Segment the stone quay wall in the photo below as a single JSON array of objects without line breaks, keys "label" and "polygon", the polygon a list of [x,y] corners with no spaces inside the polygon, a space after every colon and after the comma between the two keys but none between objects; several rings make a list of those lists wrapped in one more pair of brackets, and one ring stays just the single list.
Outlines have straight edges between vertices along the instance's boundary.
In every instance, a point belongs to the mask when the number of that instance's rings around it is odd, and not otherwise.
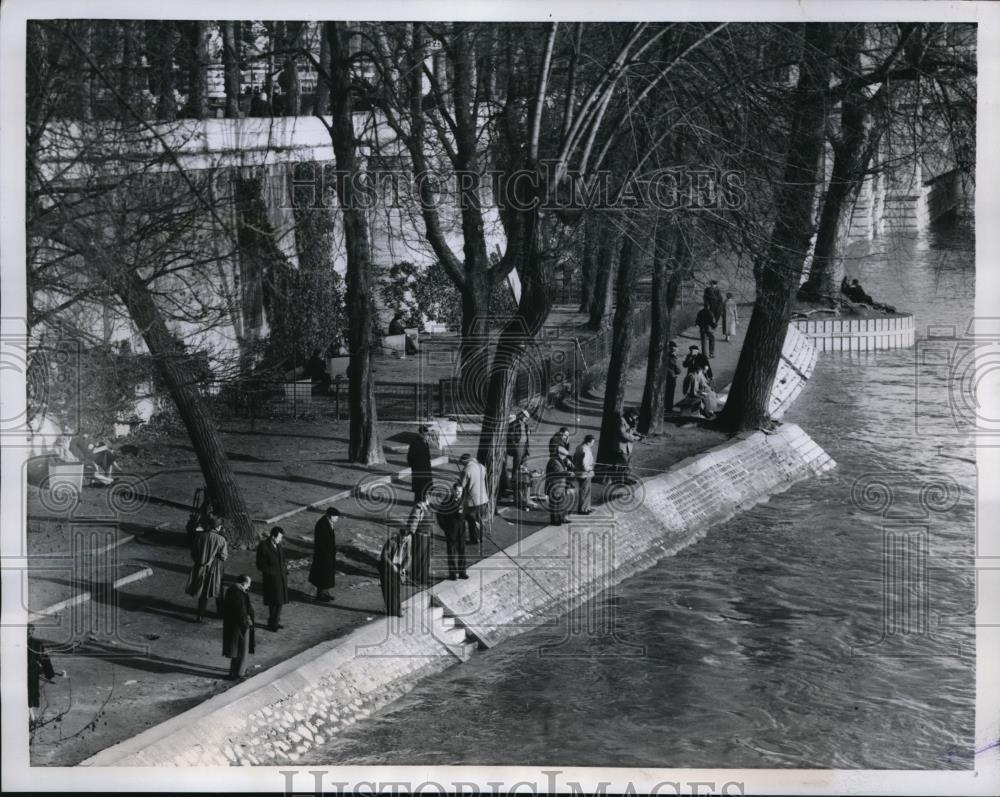
[{"label": "stone quay wall", "polygon": [[868,318],[850,318],[794,319],[793,326],[810,339],[819,351],[854,351],[861,352],[891,349],[908,348],[915,345],[915,328],[914,317],[907,313],[898,313],[893,315]]},{"label": "stone quay wall", "polygon": [[775,433],[749,432],[709,451],[676,464],[668,471],[646,481],[633,493],[622,491],[586,518],[539,531],[471,567],[469,581],[442,582],[408,600],[404,618],[379,618],[338,639],[314,647],[170,720],[99,753],[82,764],[89,766],[188,766],[292,763],[337,732],[401,696],[423,678],[466,660],[475,646],[488,647],[542,625],[550,626],[567,617],[574,628],[573,610],[595,595],[699,539],[712,527],[795,483],[835,466],[829,456],[796,425],[784,425]]}]

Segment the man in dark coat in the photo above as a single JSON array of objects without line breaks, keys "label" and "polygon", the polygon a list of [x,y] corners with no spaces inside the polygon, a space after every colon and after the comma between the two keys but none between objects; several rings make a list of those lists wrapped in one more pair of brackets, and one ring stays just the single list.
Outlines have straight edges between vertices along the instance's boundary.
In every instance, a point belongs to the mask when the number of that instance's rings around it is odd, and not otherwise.
[{"label": "man in dark coat", "polygon": [[569,447],[569,428],[564,426],[559,429],[550,439],[548,445],[550,457],[558,457],[566,469],[572,468],[572,453]]},{"label": "man in dark coat", "polygon": [[551,525],[562,525],[570,508],[574,502],[574,495],[569,486],[572,474],[566,467],[564,460],[558,453],[552,453],[547,463],[545,475],[545,489],[548,501]]},{"label": "man in dark coat", "polygon": [[703,299],[704,303],[708,306],[713,315],[714,320],[717,322],[722,314],[724,302],[721,290],[718,287],[718,282],[715,280],[711,280],[709,286],[704,289]]},{"label": "man in dark coat", "polygon": [[283,605],[288,602],[288,575],[282,543],[284,533],[282,527],[273,527],[267,539],[258,544],[256,551],[256,565],[262,574],[263,603],[269,608],[268,629],[275,632],[284,626],[280,624],[280,616]]},{"label": "man in dark coat", "polygon": [[401,599],[402,585],[409,572],[411,537],[406,527],[401,527],[396,535],[390,536],[381,550],[379,564],[380,584],[388,616],[402,616],[401,607]]},{"label": "man in dark coat", "polygon": [[248,575],[240,575],[234,584],[229,587],[225,595],[223,609],[223,648],[222,655],[231,659],[229,676],[230,680],[238,680],[244,676],[244,671],[247,655],[255,653],[255,617],[249,594],[251,580]]},{"label": "man in dark coat", "polygon": [[[51,683],[57,674],[46,651],[44,643],[34,636],[34,624],[28,624],[27,652],[28,672],[27,686],[28,690],[29,724],[33,724],[36,720],[36,710],[40,704],[40,680],[43,675]],[[64,670],[57,673],[64,678],[66,673]]]},{"label": "man in dark coat", "polygon": [[330,506],[314,526],[314,546],[312,563],[309,576],[309,581],[316,589],[316,600],[320,602],[330,602],[333,598],[329,591],[335,586],[336,554],[336,541],[335,526],[340,516],[339,510]]},{"label": "man in dark coat", "polygon": [[418,436],[410,444],[407,454],[407,463],[411,470],[411,482],[415,502],[419,502],[425,495],[433,483],[429,434],[431,430],[429,426],[420,426]]},{"label": "man in dark coat", "polygon": [[715,339],[713,330],[717,327],[717,317],[714,312],[707,299],[703,307],[697,314],[696,321],[700,334],[701,349],[703,353],[707,353],[709,358],[714,358],[714,353]]},{"label": "man in dark coat", "polygon": [[518,498],[521,467],[529,455],[529,446],[530,438],[528,426],[528,421],[530,414],[527,409],[521,408],[516,414],[514,419],[509,426],[507,434],[505,464],[507,455],[513,458],[509,477],[505,467],[501,471],[499,490],[500,495],[513,494],[516,506],[522,505]]},{"label": "man in dark coat", "polygon": [[186,587],[186,594],[197,598],[197,611],[196,622],[203,623],[209,598],[215,598],[217,614],[222,617],[224,564],[228,556],[228,548],[226,540],[222,533],[221,519],[210,514],[206,519],[204,528],[196,532],[192,545],[191,554],[193,563]]},{"label": "man in dark coat", "polygon": [[677,347],[677,343],[671,340],[668,344],[669,350],[665,376],[664,404],[665,408],[665,413],[670,413],[673,409],[675,403],[676,381],[681,372],[676,353]]},{"label": "man in dark coat", "polygon": [[447,562],[450,580],[467,579],[467,565],[465,549],[466,544],[464,526],[462,517],[461,494],[459,488],[453,485],[449,497],[435,507],[435,512],[438,524],[445,534]]},{"label": "man in dark coat", "polygon": [[430,584],[432,579],[431,566],[433,515],[430,505],[430,496],[426,494],[414,504],[407,521],[407,529],[411,537],[411,578],[414,583],[425,585]]}]

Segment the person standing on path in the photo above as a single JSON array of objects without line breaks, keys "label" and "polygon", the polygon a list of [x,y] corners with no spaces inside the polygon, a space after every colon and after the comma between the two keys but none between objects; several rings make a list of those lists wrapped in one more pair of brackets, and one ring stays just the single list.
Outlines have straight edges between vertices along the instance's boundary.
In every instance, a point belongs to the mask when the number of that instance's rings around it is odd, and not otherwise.
[{"label": "person standing on path", "polygon": [[263,603],[269,608],[268,629],[274,632],[284,627],[280,622],[282,608],[288,601],[288,573],[282,543],[284,532],[281,527],[276,526],[271,529],[268,538],[258,544],[256,551],[256,565],[262,574]]},{"label": "person standing on path", "polygon": [[197,531],[192,543],[191,552],[193,563],[185,589],[187,594],[197,598],[197,608],[196,623],[203,623],[209,597],[215,599],[218,617],[222,617],[224,564],[228,556],[228,545],[222,533],[221,519],[213,515],[208,515],[201,530]]},{"label": "person standing on path", "polygon": [[737,304],[733,297],[732,293],[727,293],[723,306],[723,313],[722,317],[723,325],[723,333],[725,342],[730,342],[731,337],[737,334],[738,314],[738,309]]},{"label": "person standing on path", "polygon": [[250,576],[241,574],[233,585],[229,587],[225,595],[223,607],[223,648],[222,655],[230,659],[229,680],[238,680],[244,677],[247,655],[255,653],[255,617],[249,594],[251,580]]},{"label": "person standing on path", "polygon": [[500,495],[505,496],[509,493],[513,494],[515,504],[518,503],[519,482],[522,465],[529,455],[529,437],[528,421],[530,414],[527,409],[521,408],[516,414],[508,429],[506,444],[506,453],[504,466],[506,466],[506,456],[512,457],[512,463],[509,478],[505,467],[503,468],[500,489]]},{"label": "person standing on path", "polygon": [[460,475],[457,483],[461,490],[463,498],[465,524],[468,532],[468,541],[471,545],[480,543],[489,502],[489,498],[486,483],[486,468],[467,452],[461,456],[459,461]]},{"label": "person standing on path", "polygon": [[431,487],[433,480],[430,445],[430,427],[423,425],[418,429],[418,437],[411,442],[407,452],[407,463],[411,470],[411,484],[414,494],[414,501],[418,503]]},{"label": "person standing on path", "polygon": [[465,549],[465,536],[461,514],[461,492],[457,485],[453,485],[449,496],[436,507],[436,516],[438,524],[445,534],[448,574],[449,580],[468,579]]},{"label": "person standing on path", "polygon": [[574,452],[573,463],[578,486],[578,493],[577,514],[587,515],[591,514],[592,488],[592,480],[594,476],[595,458],[593,450],[594,436],[588,434]]},{"label": "person standing on path", "polygon": [[705,289],[703,297],[704,303],[708,305],[713,315],[715,322],[717,323],[723,311],[723,297],[716,280],[712,280],[709,286]]},{"label": "person standing on path", "polygon": [[431,571],[432,513],[430,505],[430,496],[426,494],[415,503],[409,515],[406,526],[411,538],[411,578],[414,583],[425,585],[431,583]]},{"label": "person standing on path", "polygon": [[636,429],[639,413],[632,407],[622,415],[619,424],[618,463],[620,479],[624,482],[633,481],[630,469],[630,461],[634,443],[644,438]]},{"label": "person standing on path", "polygon": [[676,381],[681,372],[676,353],[677,347],[677,343],[671,340],[668,344],[668,358],[666,366],[665,375],[664,404],[665,414],[670,413],[675,405]]},{"label": "person standing on path", "polygon": [[[34,636],[35,626],[29,622],[27,630],[27,654],[28,676],[27,680],[29,715],[29,729],[37,722],[36,709],[40,706],[41,688],[41,679],[43,675],[47,681],[52,682],[57,675],[43,642]],[[66,671],[62,670],[57,674],[61,677],[66,677]]]},{"label": "person standing on path", "polygon": [[548,502],[550,517],[550,524],[555,526],[562,525],[570,508],[573,504],[572,490],[569,486],[570,471],[566,469],[564,459],[557,453],[552,453],[546,466],[545,479],[545,489]]},{"label": "person standing on path", "polygon": [[341,514],[335,507],[328,507],[325,513],[317,522],[314,527],[314,542],[313,557],[308,581],[316,588],[316,601],[321,602],[329,602],[334,599],[329,590],[335,587],[336,555],[337,557],[335,526]]},{"label": "person standing on path", "polygon": [[567,469],[572,467],[572,455],[569,446],[569,438],[570,436],[568,427],[563,426],[549,439],[549,457],[557,456]]},{"label": "person standing on path", "polygon": [[713,331],[716,327],[717,323],[717,317],[707,300],[703,307],[698,313],[696,317],[696,325],[699,327],[701,348],[702,352],[707,353],[709,358],[714,358],[715,337]]},{"label": "person standing on path", "polygon": [[380,585],[388,616],[402,616],[401,605],[402,584],[409,571],[411,538],[406,527],[401,527],[395,536],[391,536],[384,545],[380,553],[379,566]]}]

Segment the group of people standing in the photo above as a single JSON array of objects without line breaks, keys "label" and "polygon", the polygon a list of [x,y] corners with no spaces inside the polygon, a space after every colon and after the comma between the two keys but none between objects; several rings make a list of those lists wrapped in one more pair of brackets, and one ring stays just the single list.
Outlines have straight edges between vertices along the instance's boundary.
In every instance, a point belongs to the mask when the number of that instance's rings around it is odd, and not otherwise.
[{"label": "group of people standing", "polygon": [[[256,615],[250,598],[251,576],[241,573],[224,591],[225,563],[229,557],[228,544],[223,532],[222,520],[207,506],[190,539],[192,565],[184,591],[197,600],[195,623],[204,623],[209,601],[214,600],[217,614],[222,619],[223,655],[230,659],[229,679],[239,680],[245,677],[247,656],[255,652]],[[267,630],[276,632],[285,627],[281,624],[282,607],[289,602],[288,567],[284,549],[284,530],[276,525],[257,546],[255,552],[255,563],[260,574],[263,603],[268,609]],[[314,527],[314,548],[309,580],[315,587],[317,602],[330,602],[333,598],[329,591],[335,585],[336,553],[335,525],[340,517],[337,508],[329,507]]]}]

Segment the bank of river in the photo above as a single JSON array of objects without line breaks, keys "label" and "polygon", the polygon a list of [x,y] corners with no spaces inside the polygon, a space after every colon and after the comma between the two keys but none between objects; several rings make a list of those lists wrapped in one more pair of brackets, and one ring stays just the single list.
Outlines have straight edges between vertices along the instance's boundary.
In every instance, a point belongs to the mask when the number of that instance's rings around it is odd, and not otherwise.
[{"label": "bank of river", "polygon": [[[807,481],[711,531],[705,539],[592,600],[581,616],[601,619],[591,630],[565,638],[567,626],[540,629],[498,646],[422,684],[384,713],[336,737],[307,757],[316,764],[531,764],[708,767],[970,768],[972,761],[974,718],[974,450],[969,435],[950,424],[949,373],[938,360],[917,366],[918,349],[859,354],[827,354],[786,420],[800,424],[838,463],[838,468],[822,478]],[[973,231],[967,222],[955,222],[922,239],[883,241],[848,267],[875,297],[916,314],[920,341],[930,326],[954,326],[961,336],[972,317],[974,300]],[[909,627],[918,631],[925,618],[928,630],[878,645],[885,620],[883,562],[885,529],[894,523],[873,510],[874,491],[859,503],[857,483],[883,481],[896,491],[890,513],[920,516],[920,489],[949,476],[961,487],[953,506],[909,524],[927,527],[927,581],[890,581],[890,612],[908,595],[916,612]],[[601,630],[611,617],[613,635]],[[927,613],[919,607],[926,591]]]}]

